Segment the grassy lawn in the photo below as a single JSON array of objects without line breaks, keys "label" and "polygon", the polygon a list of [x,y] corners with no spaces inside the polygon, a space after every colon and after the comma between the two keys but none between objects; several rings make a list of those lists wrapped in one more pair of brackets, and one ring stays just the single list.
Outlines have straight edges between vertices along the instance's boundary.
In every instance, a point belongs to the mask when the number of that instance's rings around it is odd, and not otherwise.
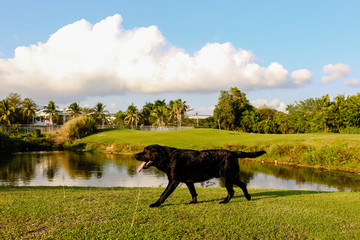
[{"label": "grassy lawn", "polygon": [[24,187],[14,188],[0,187],[0,239],[21,239],[42,238],[67,239],[71,238],[82,239],[104,238],[117,239],[271,239],[360,239],[360,193],[341,193],[305,191],[249,189],[254,200],[247,201],[239,189],[229,204],[217,204],[226,196],[226,190],[222,188],[198,188],[199,198],[199,203],[195,205],[185,204],[191,200],[187,188],[178,188],[160,208],[152,209],[147,206],[156,200],[164,189],[158,188],[100,188]]},{"label": "grassy lawn", "polygon": [[122,144],[126,143],[134,145],[140,145],[144,146],[152,144],[158,144],[181,148],[193,149],[197,150],[214,147],[222,147],[227,144],[246,145],[266,145],[273,144],[296,143],[301,143],[309,145],[321,146],[338,144],[339,143],[346,144],[350,146],[360,146],[360,135],[340,134],[288,134],[284,135],[280,134],[256,134],[210,129],[190,129],[178,131],[158,132],[140,131],[125,129],[114,129],[100,132],[100,133],[89,136],[81,140],[81,142],[86,143],[113,144]]},{"label": "grassy lawn", "polygon": [[227,131],[212,129],[191,129],[178,131],[160,132],[154,132],[130,130],[126,129],[113,129],[104,131],[79,140],[74,146],[81,150],[90,151],[98,150],[112,152],[129,152],[134,153],[142,150],[144,146],[152,144],[157,144],[180,148],[199,150],[215,148],[224,148],[230,150],[237,150],[248,151],[265,150],[267,154],[255,160],[278,161],[279,163],[294,164],[306,166],[320,166],[333,169],[360,172],[360,135],[340,134],[290,134],[286,135],[272,134],[256,134]]}]

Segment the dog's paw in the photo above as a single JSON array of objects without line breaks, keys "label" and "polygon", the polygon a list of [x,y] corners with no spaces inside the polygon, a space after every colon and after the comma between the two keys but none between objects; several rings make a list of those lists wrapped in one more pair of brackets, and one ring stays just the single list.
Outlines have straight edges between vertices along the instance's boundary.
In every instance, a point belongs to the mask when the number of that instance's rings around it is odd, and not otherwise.
[{"label": "dog's paw", "polygon": [[198,202],[196,201],[193,201],[189,202],[189,204],[196,204]]},{"label": "dog's paw", "polygon": [[224,201],[219,202],[219,204],[224,204],[230,202],[226,200],[222,200]]},{"label": "dog's paw", "polygon": [[251,200],[251,196],[249,195],[245,195],[246,198],[249,202]]},{"label": "dog's paw", "polygon": [[153,207],[158,207],[162,204],[160,203],[156,202],[152,204],[148,207],[155,208]]}]

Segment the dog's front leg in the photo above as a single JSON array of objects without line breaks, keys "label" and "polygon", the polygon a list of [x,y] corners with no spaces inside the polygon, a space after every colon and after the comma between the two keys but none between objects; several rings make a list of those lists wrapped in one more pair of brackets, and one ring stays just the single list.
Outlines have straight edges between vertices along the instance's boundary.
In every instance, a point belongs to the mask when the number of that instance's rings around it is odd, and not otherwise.
[{"label": "dog's front leg", "polygon": [[169,181],[168,185],[158,200],[158,201],[150,205],[150,207],[157,207],[161,205],[175,189],[179,184],[179,181],[171,180],[173,181]]}]

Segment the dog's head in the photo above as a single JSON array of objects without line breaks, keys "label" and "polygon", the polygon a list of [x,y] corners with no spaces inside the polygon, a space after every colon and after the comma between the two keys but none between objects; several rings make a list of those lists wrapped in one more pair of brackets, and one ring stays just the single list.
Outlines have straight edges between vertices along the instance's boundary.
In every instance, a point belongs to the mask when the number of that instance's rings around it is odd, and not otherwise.
[{"label": "dog's head", "polygon": [[164,147],[157,145],[150,145],[146,147],[145,147],[143,152],[138,152],[140,153],[135,154],[135,158],[139,161],[143,161],[144,163],[139,167],[138,172],[140,172],[142,168],[146,169],[150,167],[150,166],[154,166],[161,170],[162,170],[162,164],[166,158],[165,154],[166,154]]}]

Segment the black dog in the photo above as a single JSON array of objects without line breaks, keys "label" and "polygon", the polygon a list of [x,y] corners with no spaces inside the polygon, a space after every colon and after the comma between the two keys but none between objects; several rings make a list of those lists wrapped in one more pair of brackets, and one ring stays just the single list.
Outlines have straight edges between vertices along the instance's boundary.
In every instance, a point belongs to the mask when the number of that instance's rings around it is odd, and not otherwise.
[{"label": "black dog", "polygon": [[144,151],[136,154],[135,159],[145,162],[139,167],[138,172],[140,172],[142,168],[149,168],[150,166],[154,166],[167,174],[169,181],[168,185],[158,200],[158,201],[150,205],[150,207],[156,207],[160,206],[182,181],[186,184],[192,196],[192,200],[190,203],[197,203],[197,194],[193,183],[204,181],[216,177],[222,180],[227,190],[228,194],[226,198],[221,203],[228,203],[234,194],[233,183],[242,189],[247,200],[251,200],[251,197],[247,191],[246,184],[239,180],[239,169],[238,158],[254,158],[262,155],[266,153],[265,151],[253,152],[230,151],[224,150],[206,150],[202,151],[186,150],[156,145],[152,145],[145,147]]}]

